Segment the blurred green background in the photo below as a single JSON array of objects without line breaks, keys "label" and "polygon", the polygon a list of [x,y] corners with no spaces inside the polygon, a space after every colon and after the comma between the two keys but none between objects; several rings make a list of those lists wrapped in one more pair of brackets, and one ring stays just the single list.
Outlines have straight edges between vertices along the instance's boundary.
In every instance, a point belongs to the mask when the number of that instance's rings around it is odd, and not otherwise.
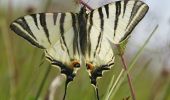
[{"label": "blurred green background", "polygon": [[[43,55],[43,51],[34,47],[21,38],[15,34],[9,29],[9,25],[11,21],[19,17],[31,13],[40,12],[67,11],[75,11],[77,6],[74,0],[61,0],[63,1],[55,0],[39,0],[35,1],[23,0],[0,0],[0,100],[35,100],[36,96],[39,95],[39,100],[42,100],[46,98],[50,84],[55,77],[60,74],[58,69],[51,67],[49,62],[44,59]],[[134,30],[133,34],[137,34],[138,35],[133,35],[129,41],[125,54],[125,59],[128,64],[130,63],[132,59],[140,49],[142,45],[146,40],[153,29],[155,24],[159,24],[159,27],[156,33],[154,34],[135,65],[131,71],[132,82],[134,87],[137,100],[170,100],[170,67],[169,63],[170,59],[170,46],[169,39],[167,34],[170,28],[164,27],[165,26],[161,18],[155,19],[158,17],[154,9],[159,9],[155,7],[160,7],[160,12],[163,5],[159,6],[153,2],[148,1],[147,1],[151,6],[150,11],[147,15],[143,22]],[[116,91],[114,96],[114,100],[125,100],[130,96],[130,92],[128,84],[127,79],[122,81],[124,82],[117,84],[120,85]],[[99,87],[102,92],[107,86],[108,75],[109,76],[111,72],[108,72],[100,82]],[[115,72],[115,78],[119,74],[121,66],[118,64],[112,73]],[[103,1],[99,0],[94,3],[89,5],[101,5],[104,3],[110,2],[110,0]],[[167,16],[167,20],[165,22],[169,23],[170,18],[170,14],[168,15],[165,11],[165,16]],[[56,98],[61,98],[64,93],[56,93]],[[73,92],[73,96],[77,96],[77,92]],[[162,2],[168,3],[168,1],[164,0],[166,1],[161,1]],[[76,89],[80,86],[75,86]],[[144,27],[141,25],[147,25]],[[142,37],[141,34],[145,34]],[[136,43],[135,41],[141,41]],[[159,1],[154,1],[159,3]],[[160,40],[164,40],[163,42]]]}]

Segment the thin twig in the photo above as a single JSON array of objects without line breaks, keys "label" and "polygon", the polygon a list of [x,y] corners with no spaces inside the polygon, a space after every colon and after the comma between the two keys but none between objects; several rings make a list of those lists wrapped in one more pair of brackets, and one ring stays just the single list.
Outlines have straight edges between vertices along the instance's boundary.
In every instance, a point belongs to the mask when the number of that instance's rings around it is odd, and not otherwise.
[{"label": "thin twig", "polygon": [[132,84],[132,80],[130,75],[127,71],[128,69],[127,70],[127,65],[123,56],[124,55],[120,55],[123,65],[123,66],[125,70],[125,72],[127,72],[127,76],[128,82],[130,89],[131,95],[133,100],[136,100],[136,97],[134,89]]},{"label": "thin twig", "polygon": [[80,3],[85,6],[90,10],[93,10],[93,8],[91,8],[88,4],[81,0],[80,1]]}]

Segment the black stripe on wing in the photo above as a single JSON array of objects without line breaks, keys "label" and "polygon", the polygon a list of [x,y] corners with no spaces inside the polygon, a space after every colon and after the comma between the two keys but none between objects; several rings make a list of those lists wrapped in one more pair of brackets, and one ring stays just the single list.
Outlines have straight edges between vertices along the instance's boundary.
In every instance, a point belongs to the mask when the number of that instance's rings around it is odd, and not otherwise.
[{"label": "black stripe on wing", "polygon": [[37,18],[36,16],[38,15],[34,14],[31,14],[30,16],[33,18],[34,22],[38,29],[39,29]]},{"label": "black stripe on wing", "polygon": [[49,43],[51,44],[51,42],[49,38],[49,32],[47,28],[46,19],[46,14],[44,13],[40,13],[40,23],[43,28],[45,34],[47,38]]},{"label": "black stripe on wing", "polygon": [[[31,44],[36,46],[37,47],[42,48],[40,49],[45,49],[45,47],[41,46],[43,45],[38,44],[36,40],[38,40],[36,38],[30,29],[30,28],[24,18],[25,17],[20,17],[22,18],[18,18],[18,20],[14,21],[10,26],[11,30],[12,30],[18,35],[30,42]],[[23,28],[23,29],[24,31],[21,31],[23,30],[19,28],[17,25],[18,25],[22,28]],[[28,35],[24,32],[25,30],[29,35]]]},{"label": "black stripe on wing", "polygon": [[93,11],[91,11],[89,19],[89,22],[90,24],[87,31],[88,33],[88,43],[89,41],[88,46],[88,55],[90,58],[91,52],[91,42],[90,35],[93,24]]},{"label": "black stripe on wing", "polygon": [[106,11],[107,18],[109,18],[109,6],[107,5],[103,6],[105,7],[105,11]]},{"label": "black stripe on wing", "polygon": [[[136,1],[133,6],[131,13],[131,14],[129,22],[132,20],[138,10],[141,5],[140,3],[140,6],[135,5],[139,2]],[[127,24],[127,26],[128,26],[128,25]]]},{"label": "black stripe on wing", "polygon": [[87,20],[86,9],[83,7],[78,15],[78,19],[79,29],[79,43],[81,51],[81,54],[82,52],[83,56],[86,56],[87,51],[88,49],[87,50],[88,44],[88,40],[87,27],[86,29],[87,25]]},{"label": "black stripe on wing", "polygon": [[124,5],[123,9],[124,7],[123,12],[123,18],[126,10],[126,6],[127,6],[129,0],[124,0]]},{"label": "black stripe on wing", "polygon": [[78,30],[77,26],[76,26],[78,22],[77,21],[77,17],[76,19],[77,16],[75,14],[71,13],[72,19],[72,24],[74,33],[73,46],[73,55],[77,54],[76,53],[77,50],[79,54],[78,47]]},{"label": "black stripe on wing", "polygon": [[66,41],[64,35],[64,31],[65,33],[64,28],[64,23],[66,15],[67,14],[63,13],[61,14],[60,23],[60,28],[61,40],[61,44],[65,44],[64,45],[69,56],[70,56],[69,50],[67,46]]},{"label": "black stripe on wing", "polygon": [[[116,16],[115,14],[116,18],[115,16],[115,21],[114,24],[115,22],[114,28],[115,32],[117,29],[119,18],[120,13],[121,15],[121,1],[116,2],[116,6],[115,4],[116,8]],[[114,37],[115,35],[116,31],[115,33],[114,31]]]},{"label": "black stripe on wing", "polygon": [[[129,23],[127,25],[126,29],[128,28],[131,23],[133,23],[133,26],[134,27],[130,27],[129,30],[127,30],[127,32],[123,38],[121,38],[121,41],[126,39],[133,30],[135,27],[145,15],[148,11],[149,7],[143,2],[142,1],[138,1],[136,0],[132,9],[131,14],[129,21]],[[142,9],[142,10],[139,16],[138,14],[137,16],[137,13],[139,10],[140,9]],[[138,19],[137,19],[133,22],[132,21],[136,15],[137,17],[138,16]],[[143,6],[145,5],[145,9],[144,7],[143,10],[141,7]]]},{"label": "black stripe on wing", "polygon": [[102,38],[102,33],[101,31],[98,37],[97,43],[94,54],[93,56],[96,57],[96,55],[99,51],[101,46]]},{"label": "black stripe on wing", "polygon": [[53,15],[54,25],[56,25],[57,17],[58,17],[58,13],[53,13]]},{"label": "black stripe on wing", "polygon": [[104,23],[104,16],[102,10],[102,8],[99,8],[98,11],[100,19],[100,23],[101,33],[103,31]]},{"label": "black stripe on wing", "polygon": [[37,39],[34,35],[29,26],[24,17],[23,16],[20,20],[15,20],[17,21],[15,23],[19,24],[24,30],[28,32],[28,34],[32,36],[36,41]]},{"label": "black stripe on wing", "polygon": [[[96,48],[94,53],[94,58],[98,52],[99,53],[101,49],[101,44],[103,39],[103,30],[104,30],[104,14],[103,14],[102,7],[98,8],[99,19],[100,18],[100,28],[101,30],[100,30],[100,34],[99,34],[98,38],[97,38],[98,40],[97,41],[99,41],[97,42]],[[106,12],[108,12],[106,11]],[[106,9],[105,9],[106,10]]]}]

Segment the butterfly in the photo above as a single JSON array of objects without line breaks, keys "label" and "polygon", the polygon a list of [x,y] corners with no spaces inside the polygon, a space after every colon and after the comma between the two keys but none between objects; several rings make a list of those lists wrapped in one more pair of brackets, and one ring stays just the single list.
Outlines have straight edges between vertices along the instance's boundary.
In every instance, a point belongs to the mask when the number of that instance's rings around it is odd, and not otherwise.
[{"label": "butterfly", "polygon": [[[121,1],[117,1],[103,6],[89,12],[86,9],[86,7],[81,7],[80,11],[76,13],[70,12],[62,13],[58,12],[50,13],[42,13],[32,14],[21,17],[17,19],[11,23],[10,27],[15,33],[23,38],[36,47],[44,50],[46,58],[50,61],[52,65],[56,66],[61,69],[62,74],[66,75],[66,89],[69,82],[73,81],[74,77],[75,77],[77,72],[81,67],[81,60],[82,56],[85,60],[85,64],[90,78],[92,86],[93,84],[97,89],[97,78],[102,77],[102,73],[107,70],[109,70],[113,67],[114,63],[115,56],[109,41],[112,41],[113,44],[118,44],[120,43],[129,37],[132,31],[135,27],[145,15],[149,8],[144,2],[136,0],[123,0]],[[65,98],[66,92],[65,90],[64,98]],[[97,95],[97,96],[99,100],[99,96]]]}]

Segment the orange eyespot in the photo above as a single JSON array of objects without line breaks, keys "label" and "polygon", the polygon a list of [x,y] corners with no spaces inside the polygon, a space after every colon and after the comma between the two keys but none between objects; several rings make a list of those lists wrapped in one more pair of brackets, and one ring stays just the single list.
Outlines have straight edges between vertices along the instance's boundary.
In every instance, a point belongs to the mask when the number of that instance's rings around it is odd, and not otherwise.
[{"label": "orange eyespot", "polygon": [[93,70],[94,66],[93,64],[89,63],[86,64],[87,69],[92,70]]},{"label": "orange eyespot", "polygon": [[80,63],[77,61],[73,61],[72,64],[73,68],[76,67],[74,68],[79,68],[80,67]]},{"label": "orange eyespot", "polygon": [[[77,61],[72,61],[71,64],[72,68],[79,68],[80,67],[80,63]],[[93,70],[94,66],[93,64],[89,63],[87,63],[86,66],[88,70]]]}]

